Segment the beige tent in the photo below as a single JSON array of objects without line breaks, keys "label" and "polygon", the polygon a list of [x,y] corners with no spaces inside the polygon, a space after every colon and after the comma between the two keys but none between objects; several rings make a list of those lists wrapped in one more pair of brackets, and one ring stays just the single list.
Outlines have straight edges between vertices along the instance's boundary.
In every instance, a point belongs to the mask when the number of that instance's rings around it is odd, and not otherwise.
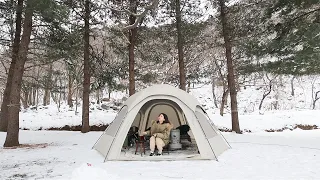
[{"label": "beige tent", "polygon": [[[105,157],[105,161],[109,160],[153,160],[166,159],[170,160],[181,159],[210,159],[217,160],[217,157],[230,147],[225,139],[217,128],[212,122],[197,100],[196,98],[184,91],[170,85],[163,84],[159,85],[154,85],[138,92],[128,98],[113,121],[92,147]],[[176,127],[186,124],[190,125],[191,136],[195,142],[199,153],[192,156],[184,156],[174,157],[165,155],[158,157],[152,157],[146,156],[142,157],[138,155],[131,157],[122,156],[121,150],[127,134],[131,126],[139,127],[140,130],[144,130],[148,127],[150,127],[151,120],[156,119],[158,115],[163,112],[167,114],[171,123]]]}]

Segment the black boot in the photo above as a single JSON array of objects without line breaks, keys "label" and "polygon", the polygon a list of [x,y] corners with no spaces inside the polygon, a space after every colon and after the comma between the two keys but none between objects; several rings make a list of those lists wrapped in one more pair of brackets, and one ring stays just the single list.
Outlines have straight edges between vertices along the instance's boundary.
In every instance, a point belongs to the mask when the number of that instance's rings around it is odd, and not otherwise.
[{"label": "black boot", "polygon": [[151,152],[149,156],[154,156],[154,152]]}]

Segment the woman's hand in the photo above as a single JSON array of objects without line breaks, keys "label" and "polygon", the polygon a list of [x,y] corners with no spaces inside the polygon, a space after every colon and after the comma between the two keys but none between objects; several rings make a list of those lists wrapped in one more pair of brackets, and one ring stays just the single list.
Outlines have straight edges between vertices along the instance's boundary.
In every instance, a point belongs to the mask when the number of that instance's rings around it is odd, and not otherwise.
[{"label": "woman's hand", "polygon": [[147,135],[148,133],[147,132],[143,132],[142,135]]}]

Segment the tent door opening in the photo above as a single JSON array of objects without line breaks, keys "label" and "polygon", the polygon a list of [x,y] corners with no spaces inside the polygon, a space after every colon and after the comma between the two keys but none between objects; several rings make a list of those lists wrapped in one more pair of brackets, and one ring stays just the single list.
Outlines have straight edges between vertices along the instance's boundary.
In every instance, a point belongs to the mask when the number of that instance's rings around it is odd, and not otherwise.
[{"label": "tent door opening", "polygon": [[[189,150],[188,154],[193,153],[198,153],[197,145],[193,137],[192,132],[187,122],[188,122],[184,113],[178,104],[173,101],[166,99],[155,99],[145,103],[141,108],[135,117],[135,118],[128,133],[128,137],[127,138],[129,142],[128,146],[132,146],[128,148],[134,149],[136,146],[135,142],[141,133],[147,130],[151,125],[152,120],[156,120],[161,112],[167,114],[169,121],[173,125],[173,129],[180,129],[180,143],[182,144],[182,148],[180,152],[177,151],[177,153],[184,153]],[[147,144],[145,144],[147,152],[148,153],[149,148],[148,137],[146,137]],[[168,154],[172,153],[175,154],[170,148]],[[136,135],[132,135],[133,132]],[[126,145],[126,142],[123,144]]]}]

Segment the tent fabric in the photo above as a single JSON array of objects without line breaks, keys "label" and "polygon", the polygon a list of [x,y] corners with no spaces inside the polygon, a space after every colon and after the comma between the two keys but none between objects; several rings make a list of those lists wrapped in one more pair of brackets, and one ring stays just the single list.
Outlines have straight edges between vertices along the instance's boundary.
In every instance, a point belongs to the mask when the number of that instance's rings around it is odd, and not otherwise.
[{"label": "tent fabric", "polygon": [[195,97],[182,90],[170,85],[162,84],[151,86],[140,91],[131,96],[126,100],[115,118],[93,146],[93,149],[97,150],[106,160],[141,160],[141,157],[128,159],[121,157],[121,149],[130,127],[134,126],[138,127],[140,132],[142,132],[149,127],[152,120],[155,120],[160,113],[165,113],[169,116],[169,121],[176,127],[187,124],[190,126],[191,134],[197,145],[199,152],[197,159],[212,159],[217,160],[217,157],[230,148],[230,146],[218,129],[212,122]]}]

